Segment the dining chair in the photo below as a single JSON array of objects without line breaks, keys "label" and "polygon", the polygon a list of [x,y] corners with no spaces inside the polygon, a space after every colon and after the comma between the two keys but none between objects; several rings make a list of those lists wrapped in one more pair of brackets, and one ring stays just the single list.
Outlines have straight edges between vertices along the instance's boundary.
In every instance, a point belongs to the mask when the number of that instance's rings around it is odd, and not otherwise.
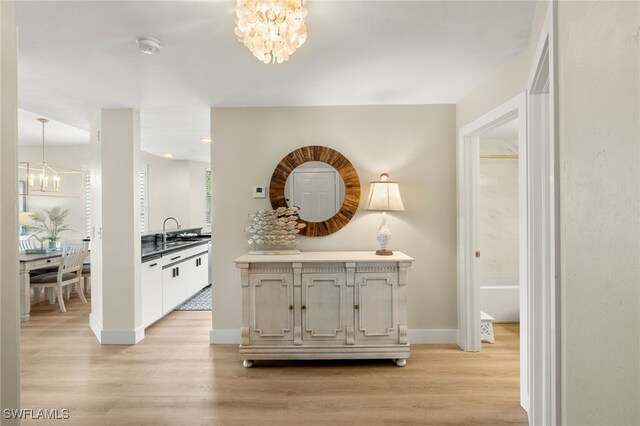
[{"label": "dining chair", "polygon": [[91,266],[90,262],[85,262],[83,265],[81,272],[83,280],[82,284],[84,289],[85,290],[89,293],[90,293],[91,287]]},{"label": "dining chair", "polygon": [[21,253],[25,253],[27,249],[31,249],[40,248],[40,243],[33,235],[26,238],[22,238],[22,236],[19,240],[19,252]]},{"label": "dining chair", "polygon": [[61,312],[66,312],[63,294],[63,288],[72,285],[77,285],[79,297],[83,303],[88,303],[84,295],[82,273],[83,262],[87,256],[88,250],[88,242],[66,242],[62,249],[61,262],[57,271],[34,276],[30,278],[31,288],[35,289],[46,288],[53,288],[55,292],[53,297],[57,297]]}]

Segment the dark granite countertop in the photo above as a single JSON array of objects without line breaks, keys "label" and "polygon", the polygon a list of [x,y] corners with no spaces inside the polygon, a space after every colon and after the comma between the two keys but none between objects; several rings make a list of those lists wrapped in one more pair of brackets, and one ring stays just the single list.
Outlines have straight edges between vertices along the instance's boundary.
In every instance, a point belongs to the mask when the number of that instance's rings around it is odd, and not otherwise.
[{"label": "dark granite countertop", "polygon": [[176,240],[168,241],[167,244],[157,243],[150,243],[142,244],[142,256],[141,260],[144,262],[159,258],[167,254],[197,246],[208,244],[211,240],[209,235],[209,238],[205,237],[201,237],[193,240]]}]

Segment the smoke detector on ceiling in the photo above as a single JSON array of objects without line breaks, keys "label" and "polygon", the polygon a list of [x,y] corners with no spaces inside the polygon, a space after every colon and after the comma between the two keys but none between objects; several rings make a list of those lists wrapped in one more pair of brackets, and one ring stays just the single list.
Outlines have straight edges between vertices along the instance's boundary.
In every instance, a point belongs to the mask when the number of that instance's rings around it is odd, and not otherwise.
[{"label": "smoke detector on ceiling", "polygon": [[157,53],[161,50],[162,46],[159,40],[151,37],[146,37],[137,39],[137,44],[140,51],[146,54],[153,55]]}]

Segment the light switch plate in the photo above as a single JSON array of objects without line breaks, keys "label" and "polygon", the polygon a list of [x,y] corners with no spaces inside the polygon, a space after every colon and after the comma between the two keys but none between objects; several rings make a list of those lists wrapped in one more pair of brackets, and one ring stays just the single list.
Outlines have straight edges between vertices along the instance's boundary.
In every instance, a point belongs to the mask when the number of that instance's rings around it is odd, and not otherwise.
[{"label": "light switch plate", "polygon": [[266,198],[266,187],[262,186],[254,186],[253,189],[253,198]]}]

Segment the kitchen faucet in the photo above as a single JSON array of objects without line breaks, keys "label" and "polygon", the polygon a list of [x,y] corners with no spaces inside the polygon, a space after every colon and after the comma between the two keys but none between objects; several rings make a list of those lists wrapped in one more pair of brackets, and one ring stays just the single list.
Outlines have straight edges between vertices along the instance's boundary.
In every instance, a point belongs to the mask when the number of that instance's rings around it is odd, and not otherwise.
[{"label": "kitchen faucet", "polygon": [[171,219],[174,220],[177,226],[177,229],[180,229],[181,227],[176,218],[172,217],[168,217],[164,220],[163,225],[163,234],[162,232],[163,237],[162,242],[163,240],[163,244],[166,244],[167,237],[166,232],[166,222]]}]

